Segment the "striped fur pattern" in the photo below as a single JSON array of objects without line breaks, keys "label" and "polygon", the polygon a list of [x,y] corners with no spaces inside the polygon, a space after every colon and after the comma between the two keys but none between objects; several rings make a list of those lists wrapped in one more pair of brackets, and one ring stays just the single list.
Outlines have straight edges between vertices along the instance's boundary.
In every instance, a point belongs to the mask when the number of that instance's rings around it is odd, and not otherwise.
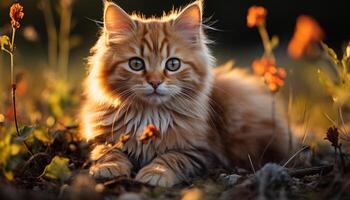
[{"label": "striped fur pattern", "polygon": [[[270,98],[257,79],[237,70],[228,70],[224,67],[213,70],[213,59],[207,46],[208,41],[203,31],[202,18],[202,1],[196,1],[179,12],[173,12],[160,18],[150,18],[146,19],[136,15],[129,15],[114,3],[105,2],[104,25],[100,38],[91,51],[88,73],[85,83],[86,100],[81,109],[80,117],[81,123],[81,136],[94,143],[90,158],[94,163],[90,169],[90,174],[97,179],[109,179],[121,176],[135,176],[136,180],[154,185],[169,187],[185,181],[190,181],[192,177],[203,175],[207,169],[220,163],[224,166],[247,166],[249,154],[257,160],[270,138],[274,139],[265,154],[279,160],[285,152],[284,137],[279,137],[285,133],[285,124],[282,120],[275,126],[271,120],[271,111]],[[147,124],[153,124],[161,132],[161,139],[145,144],[138,140]],[[174,57],[179,58],[182,66],[176,72],[165,69],[167,60]],[[142,58],[145,68],[139,72],[130,68],[130,59],[136,57]],[[129,139],[121,149],[115,147],[121,134],[130,135]],[[152,80],[160,83],[156,89],[151,86]],[[274,126],[274,132],[270,126]]]}]

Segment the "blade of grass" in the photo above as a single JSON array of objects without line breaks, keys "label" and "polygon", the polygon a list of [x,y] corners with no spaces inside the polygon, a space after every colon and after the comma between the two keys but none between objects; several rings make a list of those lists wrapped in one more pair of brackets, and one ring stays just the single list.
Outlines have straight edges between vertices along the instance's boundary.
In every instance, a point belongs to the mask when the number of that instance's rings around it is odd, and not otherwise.
[{"label": "blade of grass", "polygon": [[310,149],[310,146],[304,146],[303,148],[299,150],[290,157],[285,163],[282,167],[286,167],[294,158],[302,152],[306,150]]},{"label": "blade of grass", "polygon": [[248,158],[251,166],[251,168],[254,174],[256,173],[252,160],[250,154],[248,154]]}]

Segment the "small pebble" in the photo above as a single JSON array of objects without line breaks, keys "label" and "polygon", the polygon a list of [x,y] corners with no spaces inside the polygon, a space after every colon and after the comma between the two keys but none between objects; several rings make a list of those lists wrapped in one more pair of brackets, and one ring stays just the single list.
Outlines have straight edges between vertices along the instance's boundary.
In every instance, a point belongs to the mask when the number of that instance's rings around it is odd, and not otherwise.
[{"label": "small pebble", "polygon": [[224,174],[222,174],[219,179],[225,183],[225,184],[230,186],[235,185],[242,176],[235,174],[228,175]]},{"label": "small pebble", "polygon": [[34,186],[33,189],[33,191],[40,191],[41,190],[39,186]]},{"label": "small pebble", "polygon": [[76,145],[74,144],[69,144],[69,150],[73,152],[75,152],[77,149]]},{"label": "small pebble", "polygon": [[118,200],[141,200],[144,198],[140,197],[142,196],[136,193],[128,192],[129,193],[125,193],[119,196]]},{"label": "small pebble", "polygon": [[95,187],[95,191],[101,193],[103,192],[105,188],[103,184],[97,184]]}]

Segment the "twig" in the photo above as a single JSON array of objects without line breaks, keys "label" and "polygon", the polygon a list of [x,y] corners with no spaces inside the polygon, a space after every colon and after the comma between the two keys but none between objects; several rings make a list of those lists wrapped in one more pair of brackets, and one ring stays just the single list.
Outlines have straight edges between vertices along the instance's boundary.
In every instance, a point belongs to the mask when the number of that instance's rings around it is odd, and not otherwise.
[{"label": "twig", "polygon": [[289,175],[293,177],[300,178],[305,176],[318,174],[323,175],[327,174],[328,173],[333,170],[333,165],[329,165],[327,166],[323,166],[308,168],[304,169],[300,169],[289,171]]}]

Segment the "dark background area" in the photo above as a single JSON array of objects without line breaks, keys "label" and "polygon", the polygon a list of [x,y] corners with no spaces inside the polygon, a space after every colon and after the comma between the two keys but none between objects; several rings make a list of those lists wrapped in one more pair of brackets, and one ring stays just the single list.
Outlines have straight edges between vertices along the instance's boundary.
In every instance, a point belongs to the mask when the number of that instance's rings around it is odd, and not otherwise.
[{"label": "dark background area", "polygon": [[[285,55],[286,46],[292,35],[297,17],[303,14],[309,15],[315,18],[323,28],[326,34],[326,43],[338,50],[340,50],[342,46],[350,37],[350,24],[349,3],[345,0],[234,0],[230,1],[224,0],[205,0],[204,18],[212,17],[210,21],[216,21],[214,27],[220,31],[209,31],[210,38],[216,42],[214,46],[214,51],[217,56],[219,61],[228,59],[233,57],[243,64],[248,64],[250,59],[262,53],[261,42],[256,30],[247,28],[246,23],[246,19],[247,9],[253,5],[262,5],[268,9],[267,25],[270,35],[279,35],[281,44],[277,51],[282,55]],[[72,49],[71,60],[79,60],[79,57],[83,57],[88,55],[88,50],[96,40],[97,36],[98,26],[93,20],[102,20],[103,10],[103,4],[102,0],[75,0],[73,15],[73,25],[72,34],[81,36],[81,42],[78,48]],[[25,17],[22,24],[29,25],[33,25],[38,32],[41,40],[36,44],[23,41],[23,38],[18,37],[19,42],[22,46],[22,50],[42,53],[46,54],[46,32],[44,20],[42,12],[38,8],[38,0],[21,0],[20,3],[24,5],[25,11]],[[163,11],[169,12],[173,7],[176,8],[186,5],[192,1],[186,0],[118,0],[117,3],[129,13],[134,11],[142,13],[148,16],[154,15],[158,16],[162,15]],[[9,22],[7,2],[12,2],[9,0],[1,0],[2,4],[0,15],[0,27]],[[58,0],[51,0],[52,4],[57,8]],[[58,25],[58,16],[56,12],[56,25]],[[247,56],[246,61],[241,59]]]},{"label": "dark background area", "polygon": [[[253,0],[236,0],[232,1],[222,0],[205,0],[204,16],[207,17],[213,16],[212,20],[217,21],[215,27],[222,30],[218,37],[214,38],[222,44],[238,44],[240,45],[250,43],[255,44],[254,39],[256,33],[247,28],[245,19],[248,8],[253,5],[261,5],[267,8],[268,12],[268,28],[270,32],[287,39],[292,33],[297,16],[304,14],[310,15],[316,19],[325,30],[329,42],[337,45],[348,38],[350,34],[350,21],[349,2],[346,0]],[[87,37],[95,35],[96,29],[95,24],[87,19],[101,20],[102,12],[102,0],[76,0],[74,13],[76,26],[73,32],[79,33]],[[142,13],[148,16],[154,15],[158,16],[162,15],[163,11],[170,11],[173,7],[178,8],[192,2],[188,0],[119,0],[115,2],[123,8],[129,13],[135,11]],[[22,0],[21,3],[25,6],[26,16],[23,23],[33,24],[44,34],[45,29],[42,16],[41,11],[37,9],[37,0]],[[6,22],[8,18],[7,8],[2,8],[0,16],[2,24]],[[57,0],[52,0],[53,4],[57,3]]]}]

